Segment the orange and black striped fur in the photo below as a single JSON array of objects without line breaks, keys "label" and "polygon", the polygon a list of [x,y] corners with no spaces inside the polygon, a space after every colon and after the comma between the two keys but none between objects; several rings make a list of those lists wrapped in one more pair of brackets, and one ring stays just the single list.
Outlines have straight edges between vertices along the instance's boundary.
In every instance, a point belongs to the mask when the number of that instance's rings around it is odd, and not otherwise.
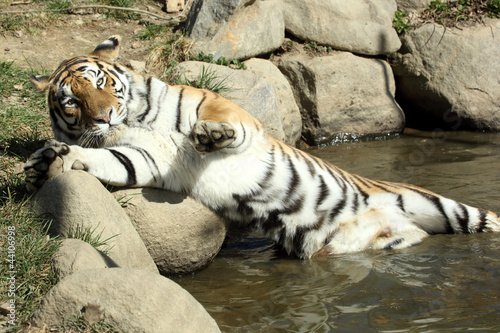
[{"label": "orange and black striped fur", "polygon": [[415,186],[371,180],[344,171],[326,162],[284,144],[266,135],[260,122],[235,104],[210,91],[184,86],[170,86],[154,78],[141,76],[113,61],[118,52],[119,37],[111,37],[88,55],[67,60],[49,77],[31,77],[35,86],[47,93],[48,106],[56,139],[31,156],[25,167],[27,184],[33,188],[40,187],[48,179],[66,170],[75,169],[85,170],[105,183],[122,186],[143,186],[161,188],[186,193],[227,218],[252,225],[261,230],[291,255],[306,259],[316,254],[348,253],[368,249],[404,248],[418,243],[430,233],[467,233],[500,231],[500,221],[496,214],[459,203]]}]

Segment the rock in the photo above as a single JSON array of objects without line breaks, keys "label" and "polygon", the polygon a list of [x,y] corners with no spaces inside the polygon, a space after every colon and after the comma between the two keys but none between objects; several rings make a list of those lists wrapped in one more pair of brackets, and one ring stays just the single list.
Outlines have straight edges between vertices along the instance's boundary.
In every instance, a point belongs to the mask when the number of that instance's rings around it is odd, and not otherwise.
[{"label": "rock", "polygon": [[432,1],[433,0],[396,0],[398,10],[402,12],[419,12],[423,10],[429,6]]},{"label": "rock", "polygon": [[192,50],[195,54],[201,52],[205,54],[214,54],[214,58],[224,57],[229,60],[234,59],[246,59],[271,52],[279,47],[283,42],[285,29],[282,15],[281,2],[277,0],[262,1],[248,0],[233,0],[229,1],[207,0],[195,0],[187,18],[187,31],[189,31],[189,38],[195,42]]},{"label": "rock", "polygon": [[147,188],[119,190],[113,193],[116,198],[121,198],[121,202],[126,202],[124,209],[135,225],[148,250],[162,275],[170,276],[194,272],[203,268],[208,265],[219,251],[225,238],[226,232],[226,222],[201,204],[186,196],[169,191]]},{"label": "rock", "polygon": [[78,239],[64,239],[53,257],[53,262],[55,270],[59,280],[60,280],[78,271],[97,269],[112,267],[116,267],[116,264],[107,256],[97,250],[90,244]]},{"label": "rock", "polygon": [[35,311],[31,319],[32,326],[58,328],[83,315],[89,322],[96,322],[103,319],[118,332],[220,332],[216,323],[199,303],[186,291],[174,282],[160,275],[140,270],[121,268],[110,268],[77,272],[62,280],[49,291],[43,298],[39,309]]},{"label": "rock", "polygon": [[400,48],[401,44],[397,34],[392,25],[394,14],[397,8],[395,0],[362,0],[340,1],[308,0],[285,0],[283,14],[286,30],[293,35],[305,41],[314,41],[323,45],[330,46],[335,49],[368,55],[388,54],[396,51]]},{"label": "rock", "polygon": [[[300,114],[289,85],[286,79],[274,65],[268,61],[255,59],[248,62],[248,70],[234,70],[228,67],[198,62],[182,62],[174,68],[174,73],[182,78],[193,80],[198,80],[203,68],[209,72],[213,71],[221,79],[225,79],[225,84],[230,89],[222,95],[232,101],[247,111],[263,123],[268,134],[293,146],[300,137]],[[289,126],[292,121],[295,125]]]},{"label": "rock", "polygon": [[99,237],[101,241],[107,240],[107,245],[99,248],[104,251],[109,249],[109,256],[115,264],[121,267],[132,267],[158,273],[157,268],[129,218],[115,199],[94,176],[82,171],[66,171],[45,184],[33,197],[33,209],[35,213],[53,221],[50,228],[51,233],[67,237],[71,234],[77,234],[92,233],[92,237]]},{"label": "rock", "polygon": [[399,54],[395,57],[397,64],[394,68],[398,86],[398,100],[407,114],[409,125],[424,128],[464,129],[481,130],[500,130],[500,62],[498,61],[500,52],[500,40],[491,33],[500,25],[500,20],[485,19],[484,24],[459,29],[447,28],[434,24],[427,24],[415,30],[407,32],[403,37],[404,46]]},{"label": "rock", "polygon": [[165,0],[165,8],[167,13],[173,13],[178,12],[184,9],[184,0]]},{"label": "rock", "polygon": [[[300,111],[293,96],[293,91],[287,79],[286,78],[275,65],[268,61],[261,59],[251,59],[244,62],[248,70],[261,74],[263,78],[258,81],[266,80],[269,81],[273,88],[278,104],[278,109],[281,116],[281,124],[284,134],[284,142],[290,145],[295,146],[300,139],[302,130],[302,121]],[[260,106],[256,106],[253,110],[257,111]],[[248,103],[242,103],[242,105],[248,105]]]},{"label": "rock", "polygon": [[284,57],[279,61],[278,66],[288,79],[294,91],[295,98],[301,110],[303,122],[303,136],[310,145],[329,143],[336,137],[346,133],[368,135],[385,134],[403,131],[404,125],[404,115],[394,99],[395,85],[391,68],[386,62],[379,59],[368,59],[345,52],[335,52],[330,55],[322,57],[310,58],[300,55],[293,55],[289,57]]}]

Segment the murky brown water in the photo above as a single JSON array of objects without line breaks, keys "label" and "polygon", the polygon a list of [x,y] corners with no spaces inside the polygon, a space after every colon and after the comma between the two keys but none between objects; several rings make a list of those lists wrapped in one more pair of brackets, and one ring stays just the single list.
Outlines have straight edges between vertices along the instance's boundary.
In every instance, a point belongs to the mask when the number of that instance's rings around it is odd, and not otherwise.
[{"label": "murky brown water", "polygon": [[[250,232],[234,230],[227,244],[207,269],[192,276],[175,279],[204,306],[217,322],[223,332],[462,332],[500,332],[500,234],[456,235],[439,235],[427,238],[421,245],[406,250],[369,252],[308,260],[289,259],[276,251],[271,242]],[[315,149],[309,151],[351,172],[378,179],[409,182],[464,202],[500,213],[500,134],[462,133],[445,133],[436,137],[436,133],[412,131],[396,138]]]}]

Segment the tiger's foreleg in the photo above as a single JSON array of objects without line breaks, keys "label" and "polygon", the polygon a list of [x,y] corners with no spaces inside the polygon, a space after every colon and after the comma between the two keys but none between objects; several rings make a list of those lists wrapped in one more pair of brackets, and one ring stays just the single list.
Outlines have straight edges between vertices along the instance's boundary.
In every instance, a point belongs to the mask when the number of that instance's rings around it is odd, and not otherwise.
[{"label": "tiger's foreleg", "polygon": [[[68,170],[83,170],[93,175],[103,183],[118,186],[134,186],[167,187],[168,178],[164,177],[168,173],[171,160],[168,154],[159,154],[157,149],[143,148],[136,146],[119,146],[107,148],[84,148],[51,140],[42,148],[32,154],[25,166],[26,182],[29,189],[34,190],[41,187],[46,181]],[[175,184],[175,179],[170,179],[169,187],[175,190],[180,190]]]}]

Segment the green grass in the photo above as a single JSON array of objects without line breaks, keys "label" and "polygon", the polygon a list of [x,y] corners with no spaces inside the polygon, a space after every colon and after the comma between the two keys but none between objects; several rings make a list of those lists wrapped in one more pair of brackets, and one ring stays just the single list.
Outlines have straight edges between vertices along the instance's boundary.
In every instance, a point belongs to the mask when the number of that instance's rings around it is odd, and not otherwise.
[{"label": "green grass", "polygon": [[420,16],[427,21],[432,21],[448,27],[455,27],[464,22],[467,23],[481,23],[483,17],[500,18],[500,0],[460,0],[444,2],[439,0],[433,0]]},{"label": "green grass", "polygon": [[[4,264],[0,267],[0,287],[1,303],[8,302],[12,299],[15,299],[16,311],[15,326],[8,326],[13,329],[25,323],[38,306],[41,299],[57,281],[52,265],[51,257],[59,245],[58,239],[48,237],[45,226],[45,221],[38,218],[29,210],[26,196],[23,201],[8,191],[2,193],[0,199],[0,255]],[[13,289],[11,287],[9,277],[14,277]],[[13,246],[14,252],[7,246]]]},{"label": "green grass", "polygon": [[119,235],[116,235],[103,239],[102,234],[102,230],[99,234],[96,230],[89,227],[84,228],[80,225],[76,225],[76,227],[69,230],[68,234],[65,236],[68,238],[81,240],[91,245],[105,254],[109,255],[111,251],[113,246],[109,246],[109,241]]},{"label": "green grass", "polygon": [[230,90],[230,88],[226,83],[227,78],[220,78],[215,71],[211,71],[203,66],[200,74],[196,80],[190,80],[185,77],[177,79],[176,84],[186,85],[191,86],[196,88],[207,89],[217,93],[221,94]]},{"label": "green grass", "polygon": [[[42,146],[45,140],[51,136],[50,123],[45,107],[44,96],[34,92],[28,78],[31,71],[18,68],[11,62],[0,62],[0,151],[1,155],[0,166],[0,257],[5,264],[0,267],[0,273],[2,277],[0,281],[0,302],[9,301],[8,292],[10,286],[7,279],[11,274],[10,264],[14,265],[15,276],[16,324],[21,324],[26,321],[38,305],[44,294],[57,282],[55,274],[51,266],[51,257],[59,245],[58,239],[48,238],[44,221],[37,217],[31,211],[28,204],[29,195],[25,187],[24,176],[22,169],[23,164],[31,153]],[[15,249],[14,256],[8,252],[8,241],[15,241]],[[9,240],[9,231],[15,231]],[[12,258],[16,261],[9,262]]]}]

